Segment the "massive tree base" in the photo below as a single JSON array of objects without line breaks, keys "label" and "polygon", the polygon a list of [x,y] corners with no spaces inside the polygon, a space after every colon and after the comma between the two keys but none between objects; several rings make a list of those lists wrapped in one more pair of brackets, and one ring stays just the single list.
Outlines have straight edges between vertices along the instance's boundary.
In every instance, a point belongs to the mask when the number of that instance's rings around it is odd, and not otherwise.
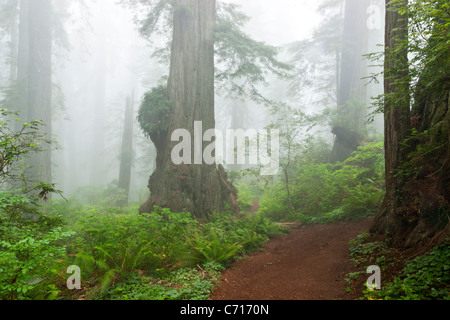
[{"label": "massive tree base", "polygon": [[195,218],[202,219],[207,219],[212,213],[229,211],[239,216],[240,210],[237,200],[236,192],[231,182],[228,181],[227,175],[222,165],[217,168],[214,166],[175,165],[173,164],[164,170],[160,170],[154,173],[150,179],[149,188],[153,191],[149,200],[140,209],[140,213],[149,213],[153,212],[155,206],[171,209],[172,212],[190,212]]},{"label": "massive tree base", "polygon": [[405,206],[394,211],[384,202],[375,218],[370,230],[372,234],[384,235],[387,242],[391,247],[402,248],[415,248],[426,245],[434,245],[442,242],[450,237],[450,224],[448,218],[448,204],[442,207],[441,200],[433,201],[428,198],[429,194],[421,192],[410,195],[409,199],[405,199]]}]

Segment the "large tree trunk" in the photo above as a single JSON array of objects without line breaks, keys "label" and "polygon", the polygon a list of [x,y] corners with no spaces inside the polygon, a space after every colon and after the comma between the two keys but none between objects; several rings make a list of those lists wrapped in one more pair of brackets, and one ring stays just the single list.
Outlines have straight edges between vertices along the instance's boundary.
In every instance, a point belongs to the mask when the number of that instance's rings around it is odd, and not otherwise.
[{"label": "large tree trunk", "polygon": [[[385,78],[386,108],[385,112],[386,174],[386,198],[371,228],[372,233],[384,234],[393,247],[413,247],[440,242],[450,235],[448,216],[450,205],[449,197],[450,133],[449,126],[450,124],[448,70],[436,71],[445,67],[449,55],[442,55],[435,59],[431,59],[422,72],[416,87],[412,112],[409,107],[409,94],[406,81],[397,85],[395,81],[407,77],[407,45],[399,45],[407,37],[407,20],[395,11],[387,11],[386,42],[387,49]],[[402,144],[407,136],[409,127],[415,128],[416,134],[409,137],[407,143]],[[405,171],[397,172],[403,162],[409,166]],[[408,1],[403,0],[401,5],[406,6]],[[386,8],[392,7],[392,0]],[[431,78],[435,83],[430,85]],[[392,92],[395,99],[389,96]]]},{"label": "large tree trunk", "polygon": [[[407,66],[408,62],[406,40],[408,36],[408,21],[406,15],[402,16],[397,10],[393,10],[394,0],[386,2],[385,65],[385,76],[384,80],[385,100],[385,157],[386,193],[384,201],[370,231],[384,234],[393,246],[402,238],[407,230],[405,226],[405,220],[400,211],[401,197],[401,192],[405,182],[401,175],[395,176],[402,163],[406,159],[405,154],[402,150],[402,143],[408,135],[410,120],[409,87],[406,80],[408,76]],[[398,5],[407,6],[407,0],[402,0]]]},{"label": "large tree trunk", "polygon": [[[43,122],[42,134],[44,134],[47,140],[51,140],[52,136],[52,50],[52,30],[51,26],[52,16],[52,12],[51,0],[33,0],[29,2],[29,21],[28,25],[29,53],[28,76],[28,121],[39,120]],[[32,183],[43,181],[50,183],[52,182],[51,167],[51,147],[48,145],[41,145],[42,151],[31,156],[30,163],[31,168],[29,176]]]},{"label": "large tree trunk", "polygon": [[[216,165],[196,164],[187,164],[175,165],[171,158],[171,152],[176,143],[171,141],[172,131],[179,129],[186,129],[194,138],[194,122],[202,121],[204,131],[215,128],[214,102],[215,98],[214,87],[214,34],[216,11],[216,0],[174,0],[173,34],[170,73],[168,83],[168,95],[173,104],[173,109],[169,117],[169,128],[165,134],[156,139],[152,137],[157,149],[157,167],[149,182],[151,197],[147,203],[141,208],[141,212],[152,212],[155,206],[170,208],[174,212],[189,212],[198,218],[207,218],[211,213],[223,211],[229,209],[237,213],[239,212],[235,193],[222,167],[217,169]],[[192,155],[196,154],[192,148]]]}]

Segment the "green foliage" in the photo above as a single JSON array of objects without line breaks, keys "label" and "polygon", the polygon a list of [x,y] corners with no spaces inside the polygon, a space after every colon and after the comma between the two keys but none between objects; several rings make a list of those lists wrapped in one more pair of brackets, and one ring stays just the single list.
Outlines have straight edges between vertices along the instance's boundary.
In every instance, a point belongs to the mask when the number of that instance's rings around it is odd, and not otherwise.
[{"label": "green foliage", "polygon": [[289,221],[294,219],[292,212],[288,207],[287,195],[285,186],[281,182],[270,187],[262,196],[260,201],[260,205],[259,212],[260,212],[267,217],[276,221]]},{"label": "green foliage", "polygon": [[145,94],[138,115],[138,120],[142,129],[146,135],[153,139],[160,137],[167,132],[169,123],[168,119],[174,104],[169,100],[166,87],[162,85],[154,88]]},{"label": "green foliage", "polygon": [[116,183],[112,181],[106,188],[103,186],[96,186],[92,185],[80,187],[72,194],[71,199],[73,201],[79,203],[80,206],[88,206],[94,208],[113,208],[124,199],[127,197],[124,190],[118,187]]},{"label": "green foliage", "polygon": [[[255,250],[272,236],[284,233],[286,229],[275,225],[265,217],[254,215],[238,218],[230,214],[214,214],[209,221],[202,223],[192,218],[190,213],[173,213],[168,209],[155,207],[154,213],[138,215],[138,205],[120,209],[102,204],[103,189],[90,187],[78,191],[67,201],[53,200],[44,205],[37,207],[20,193],[2,193],[0,199],[0,259],[2,267],[0,297],[4,299],[53,299],[59,297],[61,291],[66,292],[63,284],[67,279],[62,272],[70,265],[78,265],[82,271],[82,289],[87,288],[86,299],[165,299],[206,299],[213,289],[221,273],[228,263],[249,252]],[[22,206],[25,213],[35,209],[36,218],[27,220],[22,218]]]},{"label": "green foliage", "polygon": [[47,182],[40,182],[36,184],[30,185],[28,179],[24,173],[27,166],[25,160],[30,154],[40,152],[43,144],[50,143],[41,132],[42,121],[33,121],[29,123],[23,122],[17,118],[17,114],[4,109],[0,110],[0,189],[7,190],[14,186],[21,186],[21,190],[4,192],[0,194],[0,208],[3,213],[9,214],[11,218],[18,218],[25,214],[36,214],[36,210],[39,200],[48,200],[49,193],[57,193],[61,194],[61,191],[55,189],[55,185]]},{"label": "green foliage", "polygon": [[184,268],[175,270],[169,275],[168,280],[176,285],[180,289],[177,289],[177,294],[173,296],[174,299],[179,300],[207,300],[214,289],[224,269],[222,265],[215,262],[211,261],[197,266],[197,268]]},{"label": "green foliage", "polygon": [[91,274],[100,280],[100,288],[102,292],[124,274],[132,272],[138,269],[146,269],[151,270],[165,267],[174,263],[177,255],[184,243],[184,236],[196,222],[191,218],[190,214],[172,213],[168,210],[159,208],[152,214],[140,215],[136,214],[100,216],[96,210],[92,210],[91,215],[84,218],[79,222],[80,228],[78,233],[76,258],[74,264],[83,268],[87,274]]},{"label": "green foliage", "polygon": [[358,236],[354,239],[349,242],[350,246],[350,256],[351,260],[355,262],[358,266],[362,266],[366,261],[370,261],[374,257],[379,257],[373,264],[380,266],[380,268],[385,269],[386,267],[385,263],[386,259],[385,257],[390,251],[390,250],[385,243],[380,241],[372,242],[367,242],[365,241],[369,235],[365,233]]},{"label": "green foliage", "polygon": [[241,210],[245,211],[249,209],[253,205],[253,201],[255,198],[252,191],[248,186],[247,184],[243,183],[236,184],[238,198],[237,200]]},{"label": "green foliage", "polygon": [[249,19],[248,17],[239,10],[239,5],[227,3],[219,3],[217,7],[217,18],[215,30],[216,81],[217,89],[231,98],[247,97],[258,103],[269,105],[273,103],[263,95],[258,87],[267,84],[266,79],[271,74],[283,79],[289,78],[293,66],[276,60],[280,49],[268,45],[262,42],[256,41],[243,32],[242,28]]},{"label": "green foliage", "polygon": [[152,278],[141,275],[136,272],[125,274],[122,280],[102,292],[96,299],[111,300],[150,300],[154,301],[159,300],[175,300],[178,292],[174,289],[161,284],[163,281],[156,281]]},{"label": "green foliage", "polygon": [[68,232],[64,232],[61,227],[55,227],[59,222],[49,219],[44,219],[34,222],[28,222],[18,221],[10,222],[2,218],[0,221],[0,299],[18,300],[41,299],[52,299],[56,298],[58,291],[55,285],[56,281],[61,270],[60,262],[65,258],[65,246],[61,244],[62,240],[69,237],[74,233]]},{"label": "green foliage", "polygon": [[[115,299],[190,299],[205,298],[212,289],[219,270],[223,270],[224,266],[238,257],[256,249],[272,236],[283,233],[286,229],[275,225],[266,218],[259,216],[250,216],[239,219],[229,214],[214,214],[210,221],[201,224],[188,213],[173,213],[168,209],[155,207],[154,213],[141,215],[137,214],[137,207],[134,213],[123,214],[102,212],[96,209],[82,208],[71,208],[69,203],[68,208],[71,222],[70,229],[76,231],[77,235],[74,241],[68,245],[68,255],[74,258],[69,263],[81,267],[86,282],[96,282],[95,286],[89,290],[88,299],[110,298]],[[143,272],[156,278],[135,277],[137,272]],[[143,287],[136,288],[136,283],[141,283]],[[64,207],[57,203],[58,210]],[[78,215],[78,220],[73,218]]]},{"label": "green foliage", "polygon": [[[450,53],[449,43],[450,23],[449,3],[445,0],[434,0],[426,1],[416,0],[408,1],[407,9],[400,0],[393,0],[393,10],[397,10],[408,19],[408,37],[400,44],[395,52],[389,51],[386,55],[382,52],[370,54],[369,59],[379,63],[384,59],[393,61],[397,59],[398,52],[408,51],[409,60],[407,64],[388,68],[384,71],[384,77],[395,77],[399,74],[409,74],[396,82],[398,87],[402,86],[404,90],[398,90],[393,93],[381,95],[376,99],[374,114],[384,112],[385,101],[391,101],[396,105],[403,103],[405,92],[411,93],[408,97],[413,98],[426,91],[430,95],[437,94],[441,95],[442,89],[448,86],[450,63],[448,57]],[[373,78],[380,76],[375,74]]]},{"label": "green foliage", "polygon": [[172,270],[162,279],[156,279],[144,274],[140,273],[127,274],[123,281],[116,284],[107,290],[99,299],[124,300],[207,300],[224,270],[222,265],[212,262],[198,265],[194,268],[181,268]]},{"label": "green foliage", "polygon": [[[192,223],[191,217],[182,215],[173,217],[169,222],[163,219],[167,228],[167,235],[178,235],[171,238],[167,238],[161,243],[174,242],[178,248],[183,248],[182,252],[174,252],[172,263],[167,262],[167,266],[159,268],[152,268],[140,265],[149,275],[133,273],[129,270],[125,273],[111,286],[102,291],[96,298],[127,300],[203,300],[208,299],[227,263],[246,253],[254,250],[272,236],[284,233],[286,229],[275,225],[266,218],[258,216],[239,219],[230,215],[216,215],[208,222],[202,225],[195,223],[189,228],[184,228],[185,232],[181,233],[174,232],[171,223]],[[155,220],[144,227],[147,229]],[[168,214],[167,210],[157,209]],[[156,218],[147,216],[146,219],[154,219]],[[158,278],[151,278],[153,274]]]},{"label": "green foliage", "polygon": [[24,181],[23,171],[25,168],[25,164],[24,160],[26,155],[40,151],[43,143],[48,143],[44,136],[39,132],[42,125],[42,121],[33,121],[29,123],[23,122],[17,118],[17,114],[4,109],[0,110],[0,186],[6,182]]},{"label": "green foliage", "polygon": [[24,195],[19,191],[6,191],[0,193],[0,212],[6,216],[10,220],[16,220],[21,218],[25,215],[32,214],[37,214],[38,212],[36,204],[32,202],[32,200]]},{"label": "green foliage", "polygon": [[188,240],[188,244],[192,251],[191,255],[191,259],[193,258],[199,261],[213,262],[224,263],[228,261],[240,251],[243,246],[239,243],[230,243],[223,238],[218,236],[218,234],[214,232],[210,234],[204,235],[194,234],[190,240]]},{"label": "green foliage", "polygon": [[348,130],[355,132],[363,133],[363,131],[368,131],[368,128],[360,128],[366,121],[367,112],[368,106],[362,101],[353,98],[346,102],[345,106],[339,108],[331,107],[324,110],[323,115],[327,120],[328,118],[328,123],[331,128],[338,127],[346,128]]},{"label": "green foliage", "polygon": [[275,185],[262,196],[260,204],[260,212],[274,220],[283,221],[299,220],[305,223],[318,223],[331,222],[344,219],[358,219],[373,213],[377,210],[384,194],[384,160],[382,143],[372,143],[362,147],[343,163],[334,164],[320,163],[308,163],[299,165],[296,175],[291,186],[292,204],[295,210],[289,209],[285,187],[281,184]]},{"label": "green foliage", "polygon": [[[450,54],[449,42],[450,26],[450,6],[447,0],[437,0],[423,1],[415,0],[408,3],[407,13],[410,21],[409,26],[409,33],[408,50],[412,53],[410,63],[410,72],[413,80],[416,85],[414,90],[426,90],[430,92],[438,92],[442,86],[446,86],[445,82],[449,77],[450,62],[448,58]],[[426,83],[426,87],[421,86]]]},{"label": "green foliage", "polygon": [[382,290],[378,291],[366,291],[365,298],[373,299],[394,300],[449,300],[450,280],[450,244],[449,241],[437,246],[423,255],[412,260],[407,261],[404,268],[399,276],[395,278],[393,282],[382,286]]},{"label": "green foliage", "polygon": [[284,233],[286,229],[275,224],[265,217],[261,215],[246,215],[239,219],[231,215],[223,214],[216,214],[211,219],[211,221],[201,226],[203,236],[206,241],[196,241],[197,248],[201,248],[206,247],[202,250],[213,252],[216,251],[218,256],[225,256],[226,258],[222,259],[224,263],[236,256],[243,255],[256,249],[275,235],[279,235]]},{"label": "green foliage", "polygon": [[1,110],[0,119],[0,183],[5,189],[15,185],[23,186],[22,190],[0,191],[0,299],[24,300],[33,299],[54,299],[58,294],[58,290],[55,285],[62,268],[60,264],[65,259],[66,248],[63,242],[74,233],[63,230],[62,221],[59,217],[51,217],[40,214],[42,200],[47,200],[50,193],[62,193],[55,189],[55,185],[44,182],[38,183],[32,186],[27,186],[27,180],[24,174],[25,166],[25,158],[31,153],[40,151],[42,143],[48,143],[40,133],[41,121],[26,123],[13,116],[17,115],[6,110]]}]

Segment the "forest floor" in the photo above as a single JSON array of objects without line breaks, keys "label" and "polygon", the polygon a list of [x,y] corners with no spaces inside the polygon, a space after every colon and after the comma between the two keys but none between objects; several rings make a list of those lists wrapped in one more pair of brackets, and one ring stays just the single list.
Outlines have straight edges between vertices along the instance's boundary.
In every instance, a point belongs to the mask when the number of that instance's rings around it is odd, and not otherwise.
[{"label": "forest floor", "polygon": [[262,250],[251,254],[233,264],[223,275],[219,285],[211,296],[211,300],[350,300],[355,299],[346,290],[345,275],[354,271],[354,264],[349,258],[350,241],[360,234],[368,232],[371,222],[371,218],[366,220],[324,225],[312,225],[306,226],[292,225],[289,233],[284,236],[277,237],[265,244]]}]

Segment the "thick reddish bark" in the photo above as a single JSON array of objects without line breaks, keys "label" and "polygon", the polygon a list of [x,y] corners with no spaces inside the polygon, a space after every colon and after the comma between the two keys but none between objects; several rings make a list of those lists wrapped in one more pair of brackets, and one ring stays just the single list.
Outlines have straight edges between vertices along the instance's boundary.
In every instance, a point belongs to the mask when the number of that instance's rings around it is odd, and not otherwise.
[{"label": "thick reddish bark", "polygon": [[[402,232],[400,230],[404,224],[404,220],[398,209],[401,202],[401,196],[400,191],[404,185],[401,176],[396,176],[397,172],[405,158],[401,143],[404,141],[408,134],[410,120],[409,87],[407,83],[408,72],[407,65],[408,65],[407,48],[405,44],[408,34],[408,21],[406,15],[402,15],[396,10],[392,10],[395,1],[390,0],[386,2],[385,59],[385,76],[384,80],[385,102],[384,120],[385,128],[385,151],[386,165],[385,169],[386,179],[386,196],[372,227],[372,231],[385,234],[389,239]],[[407,6],[407,0],[402,0],[400,5]]]},{"label": "thick reddish bark", "polygon": [[[172,44],[170,73],[168,83],[168,96],[174,106],[169,118],[169,128],[165,134],[153,139],[157,149],[157,167],[149,182],[151,197],[141,208],[141,212],[152,212],[154,206],[170,208],[174,212],[189,212],[198,218],[207,218],[211,213],[223,211],[229,209],[235,213],[239,213],[235,192],[222,167],[218,169],[216,165],[196,164],[186,164],[178,165],[174,164],[171,158],[172,149],[179,143],[171,141],[171,134],[178,129],[186,129],[194,138],[194,122],[201,121],[204,131],[215,128],[214,102],[215,98],[214,87],[214,32],[216,12],[216,0],[175,0],[174,5],[173,36]],[[194,150],[192,145],[192,155],[194,155]]]},{"label": "thick reddish bark", "polygon": [[[394,1],[390,1],[387,5],[385,83],[385,138],[386,160],[386,196],[371,228],[372,233],[383,234],[393,247],[415,247],[439,242],[450,235],[448,213],[450,208],[449,195],[449,175],[450,151],[448,147],[450,139],[449,128],[450,121],[449,102],[450,88],[444,78],[435,86],[429,86],[427,75],[446,64],[438,61],[431,62],[422,72],[422,77],[416,87],[412,112],[410,111],[409,96],[407,48],[406,43],[408,26],[406,19],[394,10],[390,10]],[[410,128],[414,128],[416,132],[415,136],[410,135]],[[402,0],[401,5],[406,6],[408,0]]]}]

